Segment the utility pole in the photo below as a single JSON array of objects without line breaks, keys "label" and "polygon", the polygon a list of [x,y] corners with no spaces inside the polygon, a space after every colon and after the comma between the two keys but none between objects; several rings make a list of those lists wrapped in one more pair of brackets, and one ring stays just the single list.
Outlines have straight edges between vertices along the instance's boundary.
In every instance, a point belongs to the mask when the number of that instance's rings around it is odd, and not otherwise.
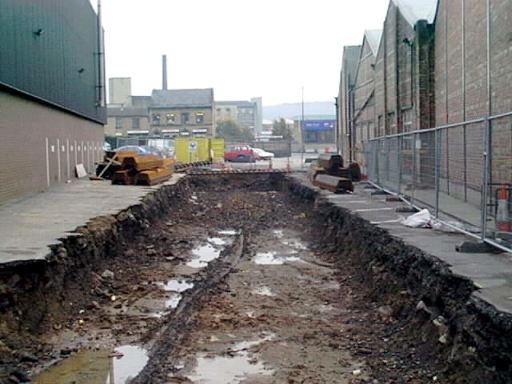
[{"label": "utility pole", "polygon": [[304,88],[302,85],[301,92],[301,99],[302,97],[301,106],[301,142],[302,146],[301,153],[301,168],[303,167],[304,161],[305,144],[304,125]]}]

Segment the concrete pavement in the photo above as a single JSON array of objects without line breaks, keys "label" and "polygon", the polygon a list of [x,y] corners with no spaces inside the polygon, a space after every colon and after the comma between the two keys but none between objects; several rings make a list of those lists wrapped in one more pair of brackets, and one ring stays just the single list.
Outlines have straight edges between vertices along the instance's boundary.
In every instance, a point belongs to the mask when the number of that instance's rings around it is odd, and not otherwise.
[{"label": "concrete pavement", "polygon": [[108,215],[114,215],[131,206],[139,203],[141,199],[149,193],[158,189],[165,185],[175,184],[183,175],[175,174],[168,182],[150,187],[113,185],[108,181],[101,181],[79,180],[70,184],[59,185],[45,192],[34,195],[0,206],[0,264],[25,262],[44,259],[50,252],[49,246],[60,243],[60,239],[71,235],[76,228],[85,224],[94,217]]},{"label": "concrete pavement", "polygon": [[365,219],[374,225],[387,230],[392,236],[402,239],[406,244],[414,246],[429,254],[438,258],[448,264],[453,273],[471,279],[478,289],[474,294],[502,311],[512,314],[512,253],[459,253],[454,248],[463,241],[472,239],[462,234],[456,233],[448,233],[425,228],[412,228],[406,227],[400,223],[402,218],[411,215],[411,213],[397,213],[395,209],[405,204],[398,202],[388,202],[385,195],[371,195],[372,189],[364,189],[362,185],[357,185],[353,194],[337,195],[324,190],[320,192],[325,198],[335,205],[347,209]]}]

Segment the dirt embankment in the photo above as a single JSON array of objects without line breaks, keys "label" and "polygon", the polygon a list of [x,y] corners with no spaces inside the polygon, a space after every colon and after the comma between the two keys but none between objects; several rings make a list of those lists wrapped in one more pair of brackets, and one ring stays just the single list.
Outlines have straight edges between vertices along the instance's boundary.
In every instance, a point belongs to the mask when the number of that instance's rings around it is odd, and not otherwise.
[{"label": "dirt embankment", "polygon": [[[98,217],[65,238],[61,245],[53,247],[46,261],[5,265],[0,270],[0,381],[9,377],[13,380],[26,378],[26,372],[53,360],[63,358],[81,348],[111,347],[119,344],[151,340],[153,333],[159,331],[165,319],[152,305],[152,301],[141,304],[148,295],[157,296],[161,290],[157,285],[172,276],[174,268],[200,240],[207,238],[212,228],[232,225],[251,230],[267,220],[273,220],[271,202],[254,214],[256,204],[251,205],[238,198],[237,193],[270,191],[280,187],[281,177],[259,175],[249,178],[218,178],[213,181],[207,178],[184,179],[176,185],[162,188],[144,198],[139,205],[130,207],[115,216]],[[218,192],[213,198],[201,200],[195,192],[206,194]],[[136,311],[127,310],[135,306],[143,309]],[[252,196],[259,203],[261,196]],[[232,191],[230,198],[223,192]]]},{"label": "dirt embankment", "polygon": [[[185,179],[173,187],[164,187],[118,215],[97,218],[55,247],[46,262],[10,266],[0,271],[0,379],[22,381],[27,371],[33,371],[83,349],[108,349],[125,344],[145,345],[150,359],[135,381],[139,383],[191,382],[202,362],[208,366],[215,356],[228,365],[243,357],[258,374],[246,383],[286,382],[394,383],[511,383],[511,320],[471,295],[475,288],[469,281],[456,276],[442,262],[404,243],[358,217],[321,199],[313,189],[280,175],[239,175],[226,177],[199,176]],[[170,294],[161,288],[171,279],[182,279],[194,286],[183,293],[175,310],[161,307]],[[195,249],[206,246],[208,251],[220,252],[220,257],[199,270],[187,267]],[[216,243],[221,229],[234,229],[238,236],[221,252]]]},{"label": "dirt embankment", "polygon": [[290,178],[289,188],[292,194],[314,201],[317,218],[317,225],[313,232],[319,240],[318,247],[341,270],[350,269],[365,298],[362,302],[369,301],[383,305],[381,312],[389,312],[393,320],[389,325],[376,321],[368,329],[368,337],[363,337],[364,342],[373,346],[366,351],[368,362],[382,378],[388,378],[382,382],[394,382],[401,377],[389,373],[394,371],[387,365],[378,363],[385,358],[379,354],[379,344],[385,350],[394,350],[407,360],[396,364],[403,367],[416,360],[430,362],[438,371],[436,379],[456,383],[512,383],[512,317],[498,310],[472,295],[477,288],[468,280],[453,274],[445,263],[434,257],[391,236],[387,231],[377,228],[360,217],[321,198],[315,190]]}]

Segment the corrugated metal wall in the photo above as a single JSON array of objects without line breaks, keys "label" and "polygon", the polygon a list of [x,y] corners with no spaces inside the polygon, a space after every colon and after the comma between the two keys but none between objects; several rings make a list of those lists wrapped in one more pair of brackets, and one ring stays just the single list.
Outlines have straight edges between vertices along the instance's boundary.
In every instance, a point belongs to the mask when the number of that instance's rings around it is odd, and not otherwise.
[{"label": "corrugated metal wall", "polygon": [[98,67],[98,43],[96,15],[88,0],[0,0],[0,83],[19,90],[99,122],[105,122],[105,108],[98,106],[98,88],[99,84]]}]

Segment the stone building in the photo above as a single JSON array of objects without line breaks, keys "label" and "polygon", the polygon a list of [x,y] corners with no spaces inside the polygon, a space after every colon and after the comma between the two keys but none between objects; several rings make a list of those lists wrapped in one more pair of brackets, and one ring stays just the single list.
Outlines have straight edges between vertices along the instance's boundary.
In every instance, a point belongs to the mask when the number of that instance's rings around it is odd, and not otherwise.
[{"label": "stone building", "polygon": [[216,115],[216,122],[231,120],[241,127],[247,128],[254,134],[259,133],[258,127],[262,124],[261,120],[262,116],[261,107],[261,103],[256,102],[257,98],[250,101],[218,101],[215,103]]},{"label": "stone building", "polygon": [[158,135],[166,132],[176,136],[187,136],[191,135],[198,136],[215,136],[215,120],[214,97],[213,89],[209,89],[153,90],[151,97],[151,104],[148,109],[150,122],[151,132]]},{"label": "stone building", "polygon": [[134,106],[130,104],[120,106],[114,105],[109,105],[107,110],[108,116],[107,124],[105,127],[105,135],[109,137],[126,137],[131,135],[136,136],[149,136],[151,128],[149,122],[148,107],[140,106]]},{"label": "stone building", "polygon": [[0,204],[8,200],[44,190],[54,185],[75,178],[75,164],[82,163],[90,173],[94,171],[94,162],[102,158],[104,137],[103,126],[106,120],[103,39],[99,18],[88,0],[66,0],[65,4],[58,0],[33,1],[1,0],[0,8],[0,165]]}]

